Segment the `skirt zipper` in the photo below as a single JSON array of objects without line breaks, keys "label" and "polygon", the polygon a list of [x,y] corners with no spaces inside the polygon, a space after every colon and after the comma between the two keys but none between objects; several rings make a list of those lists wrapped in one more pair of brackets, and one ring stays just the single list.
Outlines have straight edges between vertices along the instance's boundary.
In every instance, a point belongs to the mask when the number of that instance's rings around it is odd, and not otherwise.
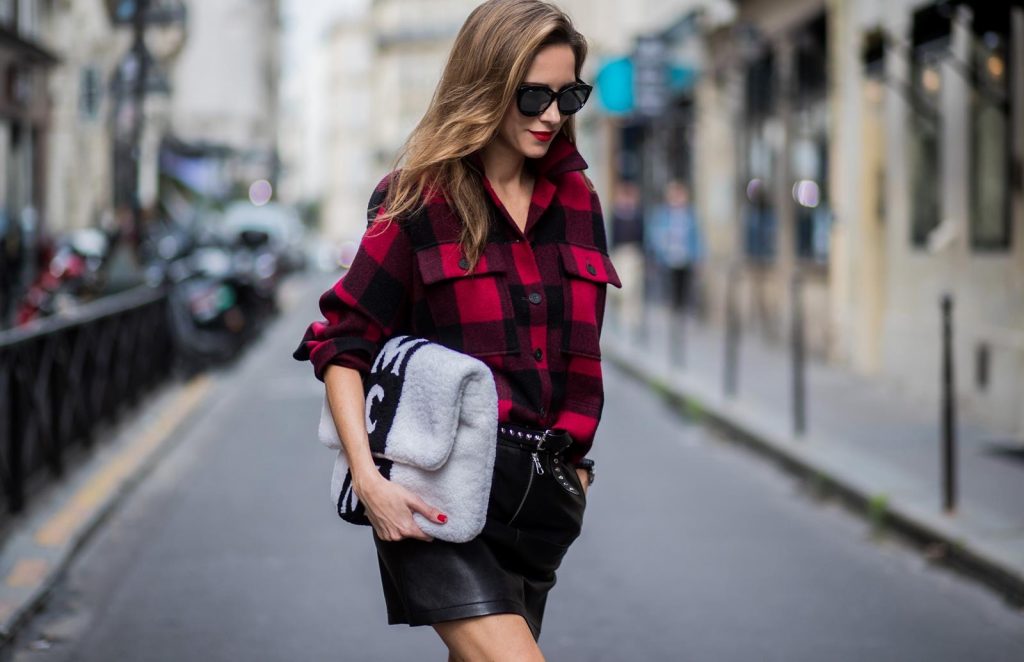
[{"label": "skirt zipper", "polygon": [[527,486],[521,501],[512,517],[507,524],[511,525],[512,524],[524,506],[529,494],[531,488],[534,475],[542,475],[544,471],[540,462],[537,452],[532,452],[531,457],[535,468],[530,472]]}]

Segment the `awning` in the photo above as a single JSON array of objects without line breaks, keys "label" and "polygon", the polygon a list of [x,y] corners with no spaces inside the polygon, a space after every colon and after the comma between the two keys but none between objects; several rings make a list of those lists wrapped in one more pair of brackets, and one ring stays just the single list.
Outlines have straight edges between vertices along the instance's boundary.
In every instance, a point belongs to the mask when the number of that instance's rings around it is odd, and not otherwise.
[{"label": "awning", "polygon": [[47,49],[33,42],[26,40],[15,32],[0,26],[0,49],[11,51],[21,58],[31,63],[41,66],[51,66],[59,63],[59,58]]}]

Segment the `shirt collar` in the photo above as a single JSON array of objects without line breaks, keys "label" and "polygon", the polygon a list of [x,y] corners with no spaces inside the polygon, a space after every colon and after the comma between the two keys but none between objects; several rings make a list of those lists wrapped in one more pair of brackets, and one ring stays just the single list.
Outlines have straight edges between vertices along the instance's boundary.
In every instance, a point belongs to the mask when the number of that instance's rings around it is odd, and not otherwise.
[{"label": "shirt collar", "polygon": [[[569,172],[587,169],[588,165],[574,144],[560,131],[554,138],[550,147],[544,156],[537,159],[528,159],[537,175],[552,179]],[[483,175],[483,163],[479,150],[465,157],[466,161]]]}]

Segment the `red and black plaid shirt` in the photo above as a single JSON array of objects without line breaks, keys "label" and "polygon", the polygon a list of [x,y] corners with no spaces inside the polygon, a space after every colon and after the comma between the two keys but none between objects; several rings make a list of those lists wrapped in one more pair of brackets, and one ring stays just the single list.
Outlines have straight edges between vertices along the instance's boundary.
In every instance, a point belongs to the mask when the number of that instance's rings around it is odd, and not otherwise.
[{"label": "red and black plaid shirt", "polygon": [[567,458],[574,462],[589,452],[604,402],[599,343],[607,284],[622,287],[609,258],[599,200],[580,172],[588,166],[571,142],[559,135],[542,159],[530,162],[536,176],[525,232],[520,231],[485,177],[478,157],[468,161],[479,171],[490,202],[491,223],[489,239],[479,263],[471,274],[459,244],[460,221],[440,194],[401,222],[373,224],[382,209],[390,175],[380,182],[370,199],[367,230],[349,271],[319,298],[320,308],[326,320],[311,323],[293,357],[311,361],[320,381],[328,364],[344,365],[366,374],[379,347],[393,335],[407,334],[426,338],[481,359],[491,368],[498,388],[499,421],[539,428],[566,428],[575,440]]}]

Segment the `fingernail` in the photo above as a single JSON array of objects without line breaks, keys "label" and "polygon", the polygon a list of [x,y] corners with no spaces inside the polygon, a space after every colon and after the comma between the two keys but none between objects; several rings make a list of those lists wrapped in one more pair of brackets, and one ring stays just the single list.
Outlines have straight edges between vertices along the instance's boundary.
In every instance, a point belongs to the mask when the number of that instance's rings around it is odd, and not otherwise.
[{"label": "fingernail", "polygon": [[438,514],[437,519],[442,523],[446,523],[447,519],[447,515],[446,515],[442,513]]}]

